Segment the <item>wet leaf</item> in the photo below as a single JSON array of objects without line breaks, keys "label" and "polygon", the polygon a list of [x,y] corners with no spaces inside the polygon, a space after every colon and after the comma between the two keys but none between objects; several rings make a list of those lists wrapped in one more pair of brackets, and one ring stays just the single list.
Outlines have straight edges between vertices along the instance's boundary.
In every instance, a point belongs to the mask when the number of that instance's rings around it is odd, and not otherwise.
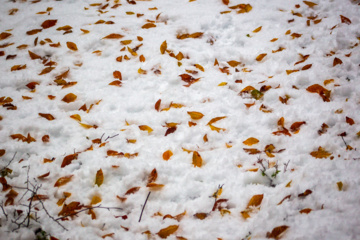
[{"label": "wet leaf", "polygon": [[43,113],[39,113],[39,117],[40,116],[50,121],[54,120],[55,118],[50,114]]},{"label": "wet leaf", "polygon": [[333,154],[328,152],[320,146],[317,151],[314,151],[310,153],[310,155],[316,158],[327,158]]},{"label": "wet leaf", "polygon": [[260,141],[258,139],[251,137],[246,140],[242,142],[244,143],[244,144],[248,146],[250,146],[258,143]]},{"label": "wet leaf", "polygon": [[264,94],[261,92],[255,89],[251,91],[251,94],[254,99],[259,100]]},{"label": "wet leaf", "polygon": [[267,238],[271,238],[280,239],[285,230],[289,228],[289,226],[283,225],[281,226],[275,227],[270,234],[270,232],[267,232],[266,237]]},{"label": "wet leaf", "polygon": [[54,185],[54,187],[59,187],[64,185],[71,181],[71,177],[72,179],[73,175],[66,175],[68,176],[61,177],[58,179]]},{"label": "wet leaf", "polygon": [[102,169],[101,169],[97,171],[95,180],[95,184],[98,185],[99,188],[103,183],[104,177]]},{"label": "wet leaf", "polygon": [[193,111],[188,111],[187,113],[190,115],[191,119],[196,120],[197,120],[201,119],[204,115],[202,113]]},{"label": "wet leaf", "polygon": [[356,124],[355,123],[353,119],[346,116],[346,123],[348,123],[350,125]]},{"label": "wet leaf", "polygon": [[302,71],[310,69],[312,66],[312,64],[307,64],[309,65],[305,65],[304,68],[303,66],[301,70],[304,70]]},{"label": "wet leaf", "polygon": [[71,164],[72,161],[77,159],[78,158],[78,154],[76,153],[72,154],[71,154],[64,157],[61,167],[62,168],[70,164]]},{"label": "wet leaf", "polygon": [[48,20],[44,21],[41,25],[41,27],[43,27],[45,29],[55,26],[57,22],[57,20]]},{"label": "wet leaf", "polygon": [[168,161],[173,155],[172,151],[170,150],[168,150],[164,152],[162,156],[164,160]]},{"label": "wet leaf", "polygon": [[308,214],[313,210],[309,208],[304,208],[306,209],[303,209],[299,211],[301,214],[306,213],[304,214]]},{"label": "wet leaf", "polygon": [[65,95],[62,100],[63,101],[67,103],[74,102],[77,98],[78,97],[74,94],[72,93],[68,93],[70,94]]},{"label": "wet leaf", "polygon": [[41,179],[48,177],[50,174],[50,172],[47,172],[47,173],[40,175],[36,178]]},{"label": "wet leaf", "polygon": [[193,153],[192,160],[192,165],[193,163],[194,167],[199,167],[199,169],[202,165],[202,161],[203,161],[201,156],[200,155],[197,151],[194,151]]},{"label": "wet leaf", "polygon": [[58,214],[58,216],[66,216],[70,215],[75,214],[76,209],[77,210],[79,210],[84,206],[79,203],[81,202],[76,202],[74,201],[68,204],[64,204],[63,208],[62,209]]},{"label": "wet leaf", "polygon": [[165,40],[162,44],[161,43],[160,50],[161,54],[164,54],[167,48],[167,44]]},{"label": "wet leaf", "polygon": [[307,189],[308,190],[304,190],[306,191],[298,195],[298,197],[305,197],[311,194],[313,192],[311,190]]},{"label": "wet leaf", "polygon": [[103,39],[119,39],[124,37],[124,36],[120,34],[119,34],[114,33],[110,34],[102,38]]},{"label": "wet leaf", "polygon": [[68,48],[73,51],[77,51],[78,49],[76,44],[72,42],[66,42]]},{"label": "wet leaf", "polygon": [[160,230],[157,234],[160,238],[164,238],[164,239],[171,235],[177,231],[179,227],[179,225],[171,225],[167,227]]},{"label": "wet leaf", "polygon": [[113,77],[117,79],[122,80],[122,75],[120,71],[114,71],[113,73]]}]

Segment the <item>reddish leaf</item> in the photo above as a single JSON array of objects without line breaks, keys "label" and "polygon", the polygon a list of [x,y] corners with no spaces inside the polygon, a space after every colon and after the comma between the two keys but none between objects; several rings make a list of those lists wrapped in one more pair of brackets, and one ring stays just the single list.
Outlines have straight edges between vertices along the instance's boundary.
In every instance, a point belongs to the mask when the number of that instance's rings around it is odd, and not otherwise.
[{"label": "reddish leaf", "polygon": [[71,164],[72,161],[78,158],[78,154],[76,153],[68,155],[65,157],[64,157],[61,167],[62,168],[70,164]]},{"label": "reddish leaf", "polygon": [[159,99],[155,104],[155,110],[160,111],[160,109],[161,99]]},{"label": "reddish leaf", "polygon": [[127,195],[128,195],[136,193],[138,190],[139,192],[140,187],[134,187],[130,189],[124,194]]},{"label": "reddish leaf", "polygon": [[116,79],[122,80],[122,75],[120,71],[114,71],[113,74],[114,78],[118,78]]},{"label": "reddish leaf", "polygon": [[57,21],[58,20],[47,20],[43,22],[41,26],[42,27],[45,29],[52,27],[55,25],[56,25]]},{"label": "reddish leaf", "polygon": [[285,230],[289,228],[289,226],[284,225],[276,227],[275,227],[270,234],[270,232],[267,232],[266,237],[267,238],[271,238],[280,239],[281,237],[281,236]]},{"label": "reddish leaf", "polygon": [[355,123],[353,119],[346,116],[346,123],[348,123],[350,125],[356,124]]},{"label": "reddish leaf", "polygon": [[168,128],[165,134],[166,137],[168,134],[174,133],[177,129],[177,127],[171,127],[169,128]]},{"label": "reddish leaf", "polygon": [[341,65],[343,63],[342,60],[336,57],[335,57],[333,61],[333,67],[335,67],[337,65]]},{"label": "reddish leaf", "polygon": [[351,20],[348,18],[342,15],[340,15],[341,21],[343,23],[350,25],[351,24]]},{"label": "reddish leaf", "polygon": [[148,178],[148,184],[151,183],[155,182],[157,178],[158,174],[157,176],[157,171],[155,167],[149,175]]},{"label": "reddish leaf", "polygon": [[312,192],[312,191],[308,189],[303,193],[299,194],[298,197],[305,197],[311,194]]},{"label": "reddish leaf", "polygon": [[68,204],[68,205],[66,204],[65,203],[62,209],[59,213],[58,216],[66,216],[73,215],[77,209],[78,210],[79,210],[84,206],[79,203],[81,202],[74,202],[74,201]]},{"label": "reddish leaf", "polygon": [[214,211],[218,208],[221,208],[219,206],[220,204],[228,201],[228,199],[220,199],[216,200],[216,201],[213,206],[212,211]]},{"label": "reddish leaf", "polygon": [[54,187],[58,187],[62,186],[66,184],[70,181],[72,180],[70,179],[74,176],[72,175],[66,175],[68,176],[60,177],[54,185]]}]

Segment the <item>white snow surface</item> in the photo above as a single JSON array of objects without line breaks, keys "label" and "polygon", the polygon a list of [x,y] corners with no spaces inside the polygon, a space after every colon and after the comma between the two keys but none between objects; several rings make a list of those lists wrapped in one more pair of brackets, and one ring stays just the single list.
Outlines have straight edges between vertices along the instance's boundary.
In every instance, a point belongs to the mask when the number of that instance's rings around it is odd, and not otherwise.
[{"label": "white snow surface", "polygon": [[[173,225],[179,227],[166,239],[266,239],[275,227],[288,226],[286,230],[276,237],[280,239],[360,239],[360,155],[359,151],[360,111],[360,2],[352,0],[313,0],[314,7],[299,0],[260,0],[247,2],[231,0],[228,6],[220,0],[139,0],[135,1],[93,0],[38,0],[3,0],[0,7],[1,55],[0,99],[2,97],[0,112],[0,149],[4,150],[0,165],[4,178],[17,194],[12,205],[7,202],[11,190],[1,191],[0,239],[36,239],[35,231],[40,228],[55,239],[161,239],[161,230]],[[86,209],[95,195],[101,197],[100,205],[117,209],[93,209],[96,219],[84,211],[63,221],[55,220],[64,206],[57,204],[65,192],[71,193],[64,203],[79,202]],[[331,91],[329,99],[306,90],[315,83]],[[158,175],[155,183],[164,185],[160,190],[147,187],[149,175],[155,168]],[[57,76],[69,70],[65,82],[77,82],[74,86],[63,87],[55,82]],[[37,194],[48,196],[47,200],[29,202],[33,193],[24,189],[38,187]],[[246,209],[253,195],[264,195],[260,205]],[[258,100],[251,93],[241,92],[248,85],[264,93]],[[199,80],[187,87],[180,74],[188,74]],[[113,71],[122,72],[121,86],[108,85],[115,80]],[[237,14],[243,5],[235,9],[228,8],[239,4],[251,4],[252,10]],[[70,182],[58,187],[54,186],[58,179],[73,174]],[[61,168],[64,157],[76,153],[78,158]],[[167,123],[177,123],[176,131],[165,136]],[[101,168],[104,177],[103,184],[95,185],[95,177]],[[70,92],[77,96],[75,101],[67,103],[61,100]],[[35,141],[13,139],[15,134],[30,135]],[[202,32],[201,37],[180,39],[176,36]],[[200,167],[193,166],[193,157],[198,153],[203,161]],[[42,24],[45,20],[57,20],[55,26],[43,29]],[[193,120],[187,112],[199,112],[204,115],[201,119]],[[48,73],[39,75],[51,60],[54,69]],[[251,137],[258,139],[258,143],[248,146],[243,142]],[[103,39],[111,33],[122,34],[121,39]],[[211,124],[221,130],[211,129],[208,122],[215,117],[225,117]],[[81,123],[96,127],[86,128],[70,116],[81,115]],[[325,158],[315,158],[320,146],[325,151]],[[304,122],[297,131],[290,131],[294,122]],[[173,154],[169,160],[163,160],[163,153],[170,149]],[[67,47],[67,42],[74,42],[79,50],[73,51]],[[73,27],[69,33],[56,29],[66,25]],[[221,195],[212,198],[219,185],[223,185]],[[32,218],[19,225],[28,213],[30,205]],[[38,113],[50,114],[56,119],[49,121]],[[140,222],[139,218],[147,196],[151,192]],[[27,68],[13,71],[12,66],[25,64]],[[271,154],[264,150],[271,143],[275,148]],[[167,50],[162,54],[159,48],[166,40]],[[32,60],[28,51],[38,54],[41,58]],[[290,135],[272,133],[286,128]],[[146,23],[154,23],[156,28],[142,28]],[[31,29],[43,30],[33,35],[26,34]],[[179,62],[175,57],[179,51],[185,56]],[[224,201],[213,210],[214,201],[220,199]],[[169,214],[174,217],[185,212],[184,217],[177,219],[165,216]],[[262,52],[268,54],[260,61],[255,60]],[[149,126],[153,131],[142,131],[139,126]],[[138,191],[125,195],[128,190],[140,186]],[[236,67],[229,66],[228,61],[241,62]],[[255,155],[245,151],[249,148],[258,149]],[[109,149],[118,152],[119,156],[109,156]],[[101,19],[114,24],[94,24]],[[196,217],[198,213],[207,213],[203,220]],[[160,99],[161,103],[157,112],[154,104]],[[280,118],[284,117],[284,126],[277,125]],[[323,122],[329,127],[320,134]],[[35,90],[26,86],[36,81]],[[49,142],[42,141],[43,135],[49,135]],[[88,110],[93,105],[89,111],[79,110],[85,103]],[[127,46],[119,41],[132,40]],[[289,98],[284,104],[278,97]],[[311,190],[311,194],[301,197],[307,190]],[[132,56],[127,47],[137,52]],[[16,216],[16,210],[23,210],[22,214]],[[248,209],[250,218],[243,217]],[[37,177],[49,172],[49,177]],[[259,159],[263,162],[265,170],[260,166]],[[289,74],[285,70],[299,70]],[[60,42],[60,47],[49,46]],[[14,101],[6,103],[7,96]],[[336,58],[343,62],[335,65]],[[175,102],[183,107],[174,108]],[[43,159],[56,159],[45,163]],[[139,61],[142,54],[146,61]],[[115,60],[122,55],[122,62]],[[6,168],[13,170],[6,174]],[[140,68],[147,73],[139,73]],[[86,35],[81,29],[89,31]]]}]

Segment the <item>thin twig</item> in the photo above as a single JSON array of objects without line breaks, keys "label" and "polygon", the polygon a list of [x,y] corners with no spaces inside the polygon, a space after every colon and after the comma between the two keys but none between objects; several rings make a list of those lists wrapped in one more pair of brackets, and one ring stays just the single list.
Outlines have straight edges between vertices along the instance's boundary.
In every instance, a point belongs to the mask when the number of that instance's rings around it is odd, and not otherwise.
[{"label": "thin twig", "polygon": [[269,184],[271,187],[275,187],[277,185],[273,184],[273,179],[269,176],[266,174],[266,168],[263,163],[264,160],[259,158],[258,159],[257,163],[259,163],[262,168],[261,173],[262,171],[262,175],[268,178],[270,182]]},{"label": "thin twig", "polygon": [[120,134],[116,134],[112,136],[108,136],[104,141],[106,142],[108,139],[113,138],[119,135]]},{"label": "thin twig", "polygon": [[138,223],[139,221],[140,223],[142,216],[143,212],[149,197],[151,193],[151,191],[149,191],[149,192],[146,199],[144,204],[140,215]]},{"label": "thin twig", "polygon": [[289,164],[290,160],[286,163],[284,163],[284,174],[287,170],[287,168]]},{"label": "thin twig", "polygon": [[68,229],[66,228],[58,221],[52,216],[50,215],[44,205],[42,200],[39,198],[38,198],[45,212],[48,216],[50,218],[63,228],[64,230],[68,231]]},{"label": "thin twig", "polygon": [[95,209],[105,209],[109,210],[113,209],[122,210],[122,208],[114,207],[101,207],[101,205],[97,205],[99,206],[89,207],[88,207],[84,209],[78,211],[64,216],[62,217],[56,218],[55,221],[57,221],[67,217],[77,215],[77,214],[88,210]]},{"label": "thin twig", "polygon": [[3,207],[3,202],[1,202],[0,207],[2,210],[2,211],[6,218],[6,220],[8,220],[8,216],[5,211]]}]

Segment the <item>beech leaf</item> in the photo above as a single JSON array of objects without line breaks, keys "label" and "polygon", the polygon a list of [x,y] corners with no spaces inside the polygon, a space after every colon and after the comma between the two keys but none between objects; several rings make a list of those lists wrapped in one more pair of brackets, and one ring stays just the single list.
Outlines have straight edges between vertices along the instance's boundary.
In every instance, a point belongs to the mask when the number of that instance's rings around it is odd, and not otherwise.
[{"label": "beech leaf", "polygon": [[167,227],[160,230],[157,234],[159,237],[164,239],[166,238],[177,231],[179,226],[180,225],[171,225]]},{"label": "beech leaf", "polygon": [[77,98],[78,97],[74,94],[72,93],[68,93],[70,94],[65,95],[62,100],[63,101],[67,103],[74,102]]},{"label": "beech leaf", "polygon": [[120,34],[113,33],[108,35],[104,37],[102,38],[104,39],[119,39],[123,37],[124,37],[124,36]]},{"label": "beech leaf", "polygon": [[57,21],[58,20],[47,20],[43,22],[41,26],[42,27],[45,29],[52,27],[55,25],[56,25]]},{"label": "beech leaf", "polygon": [[271,238],[280,239],[282,234],[283,234],[285,230],[289,228],[289,226],[284,225],[276,227],[275,227],[270,234],[270,232],[267,232],[266,237],[267,238]]},{"label": "beech leaf", "polygon": [[191,119],[196,120],[197,120],[201,119],[204,115],[202,113],[193,111],[188,111],[187,113],[190,115]]},{"label": "beech leaf", "polygon": [[71,50],[73,51],[77,51],[78,49],[76,44],[72,42],[66,42],[67,47]]},{"label": "beech leaf", "polygon": [[193,153],[192,160],[192,165],[193,163],[194,167],[199,167],[199,169],[202,165],[202,161],[203,161],[201,156],[200,155],[197,151],[194,151]]},{"label": "beech leaf", "polygon": [[68,176],[61,177],[58,179],[54,185],[54,187],[58,187],[62,186],[66,184],[70,181],[72,180],[70,179],[74,176],[72,175],[66,175]]},{"label": "beech leaf", "polygon": [[55,119],[51,114],[43,113],[39,113],[39,117],[40,116],[50,121],[54,120]]},{"label": "beech leaf", "polygon": [[258,143],[260,141],[258,139],[251,137],[246,140],[242,142],[244,143],[244,144],[248,146],[250,146]]},{"label": "beech leaf", "polygon": [[164,54],[167,48],[167,44],[165,40],[162,44],[161,43],[160,50],[161,54]]},{"label": "beech leaf", "polygon": [[104,175],[103,174],[102,169],[101,169],[97,171],[95,180],[95,184],[98,185],[99,188],[102,184],[104,179]]}]

